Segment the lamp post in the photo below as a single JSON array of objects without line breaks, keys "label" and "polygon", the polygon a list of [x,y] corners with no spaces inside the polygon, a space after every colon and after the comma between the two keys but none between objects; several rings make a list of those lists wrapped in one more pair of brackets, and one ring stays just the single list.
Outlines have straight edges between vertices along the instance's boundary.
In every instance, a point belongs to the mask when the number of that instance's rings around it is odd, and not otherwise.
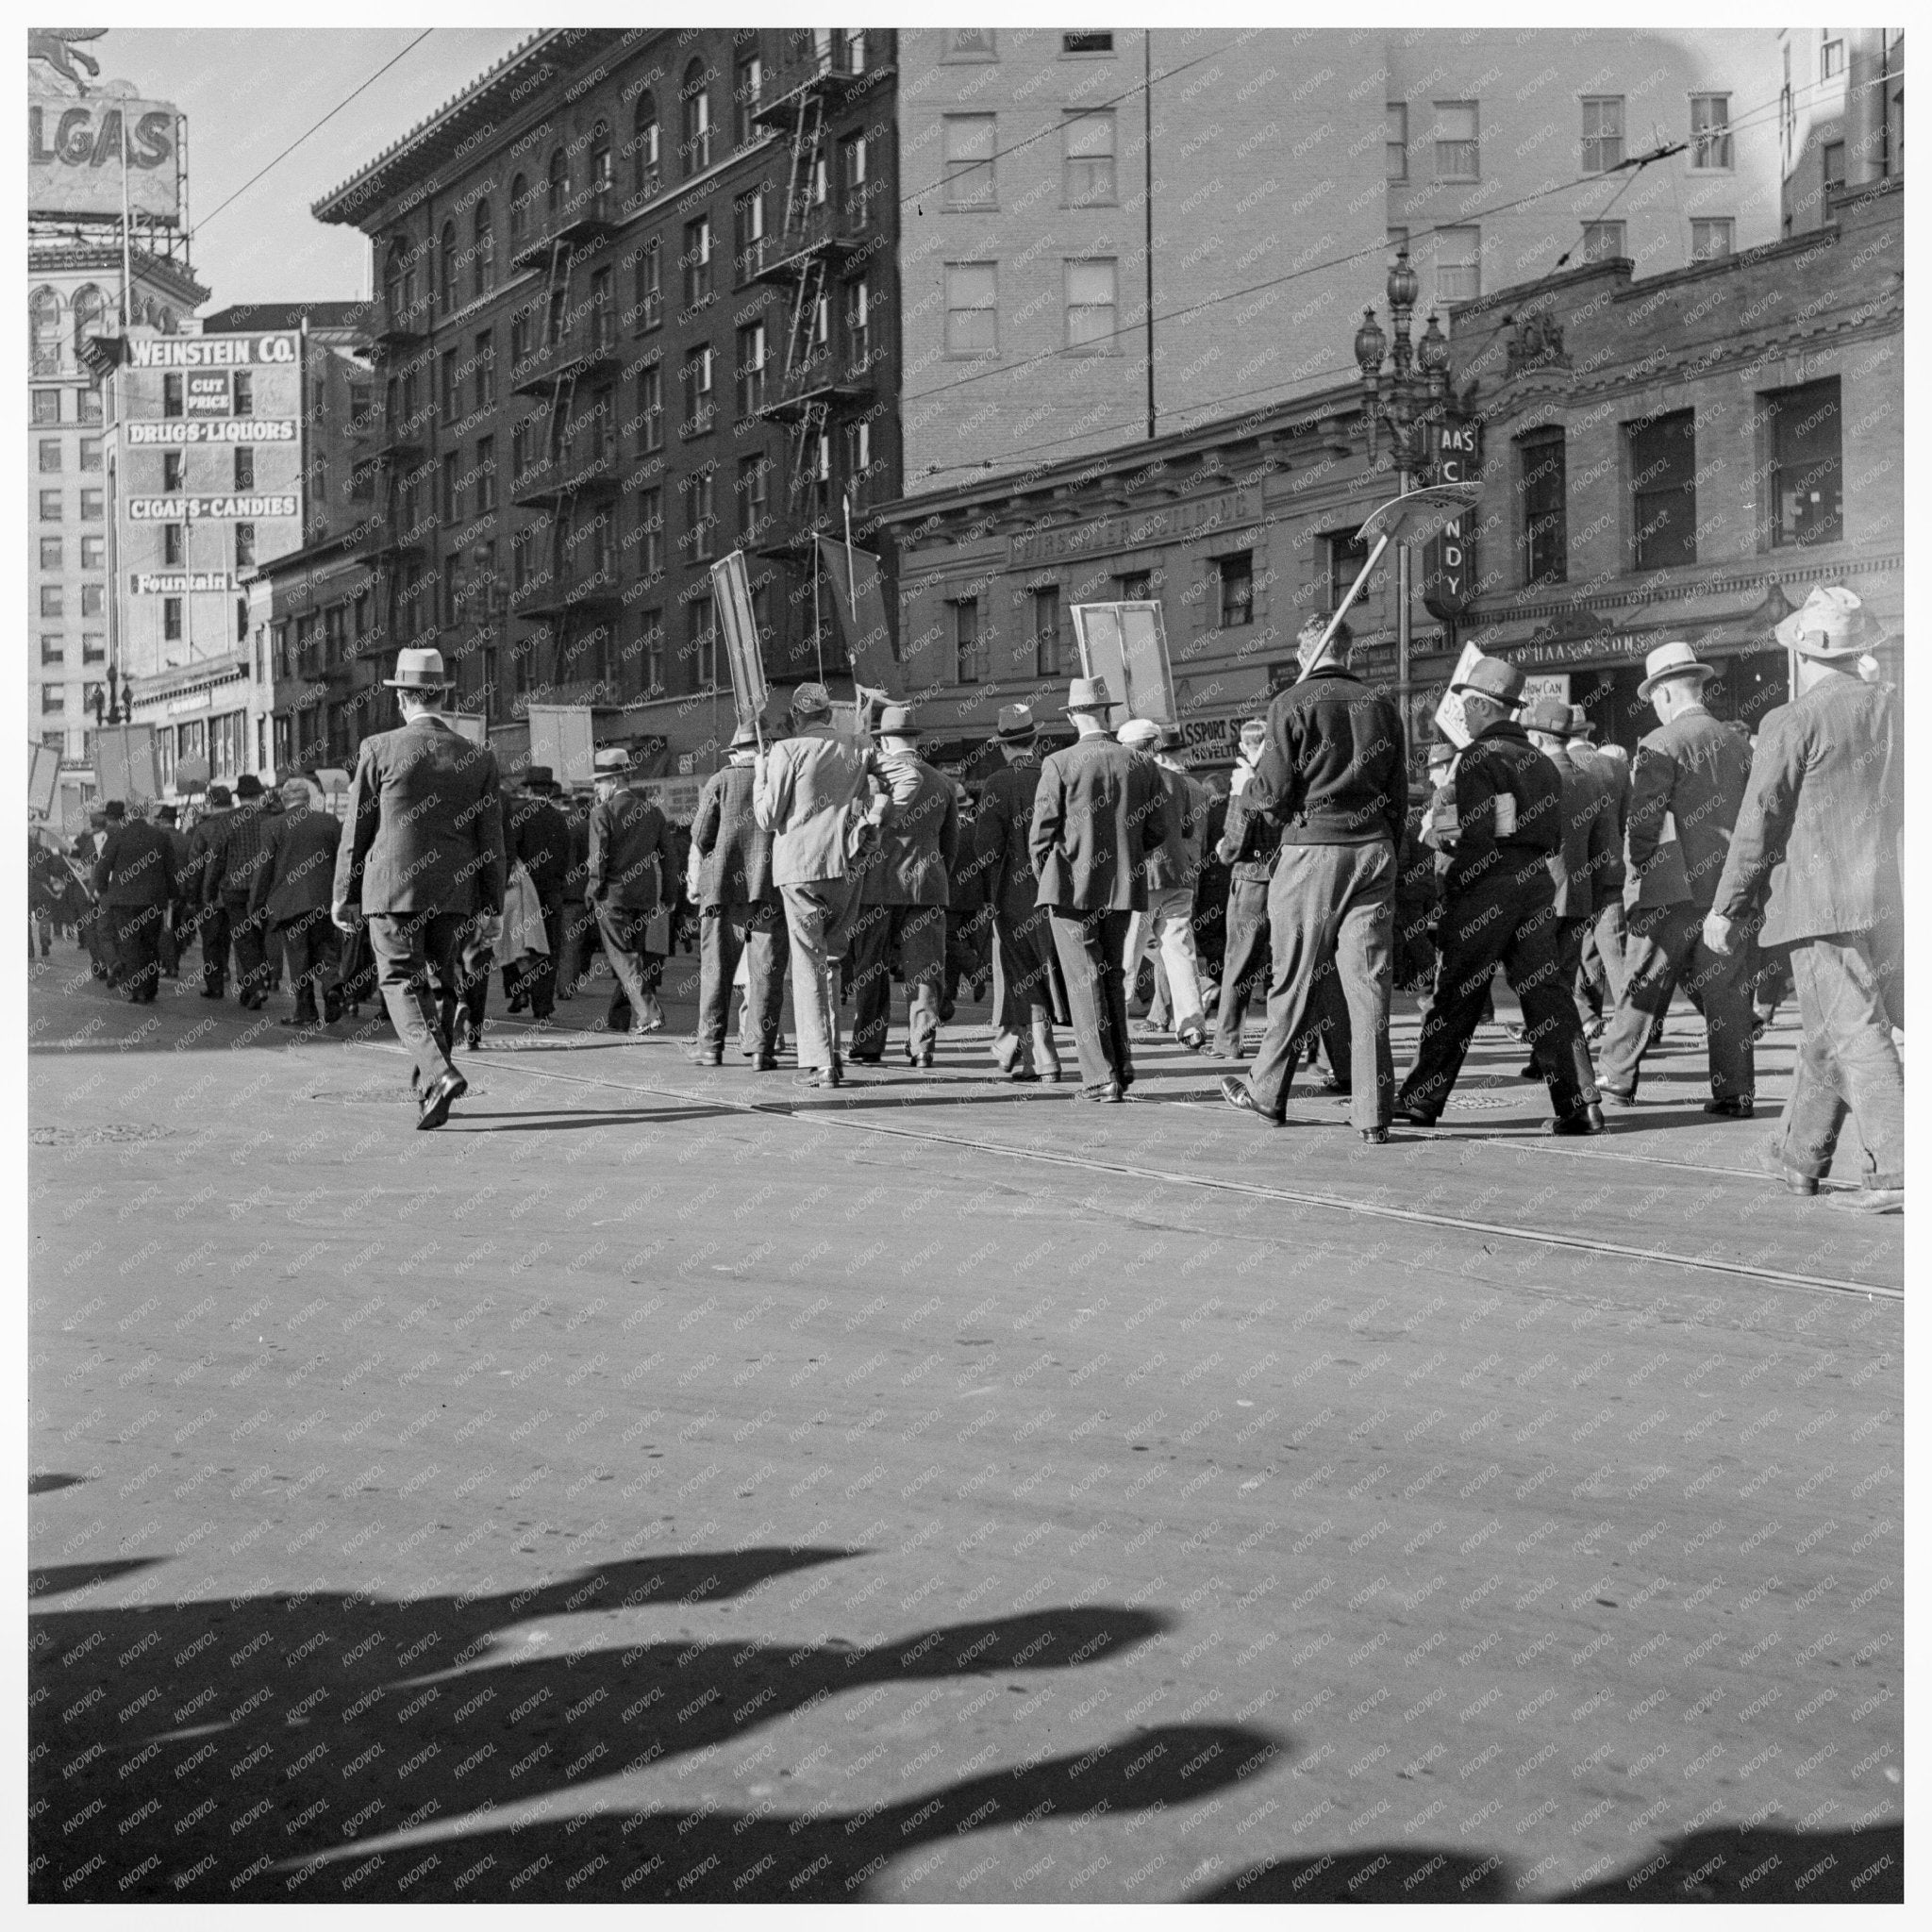
[{"label": "lamp post", "polygon": [[[1410,326],[1421,284],[1404,245],[1388,274],[1387,291],[1393,341],[1379,326],[1373,308],[1366,308],[1353,346],[1360,375],[1371,466],[1379,455],[1381,429],[1388,428],[1391,461],[1398,474],[1400,494],[1407,495],[1428,464],[1428,430],[1441,414],[1451,349],[1433,310],[1428,314],[1425,332],[1418,342],[1411,342]],[[1404,542],[1397,553],[1397,688],[1406,720],[1409,684],[1410,629],[1410,565],[1408,545]]]}]

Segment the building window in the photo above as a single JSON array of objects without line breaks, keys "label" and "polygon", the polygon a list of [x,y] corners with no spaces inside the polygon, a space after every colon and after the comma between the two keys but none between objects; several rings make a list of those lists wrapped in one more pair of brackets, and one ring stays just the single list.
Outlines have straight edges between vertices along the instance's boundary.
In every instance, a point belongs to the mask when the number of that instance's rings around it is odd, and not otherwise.
[{"label": "building window", "polygon": [[709,559],[714,554],[712,536],[716,522],[713,504],[713,476],[708,467],[684,479],[683,488],[687,539],[691,561],[695,562]]},{"label": "building window", "polygon": [[251,491],[256,487],[255,450],[243,448],[233,452],[233,476],[234,486],[237,491]]},{"label": "building window", "polygon": [[661,449],[663,441],[663,419],[661,366],[655,362],[640,371],[638,378],[639,453],[647,454]]},{"label": "building window", "polygon": [[106,569],[105,538],[98,536],[83,536],[80,541],[80,565],[84,571],[102,571]]},{"label": "building window", "polygon": [[1681,411],[1627,426],[1631,483],[1635,567],[1641,571],[1694,563],[1696,513],[1693,411]]},{"label": "building window", "polygon": [[457,451],[444,453],[440,463],[439,507],[441,519],[446,526],[458,521],[460,510],[460,487],[459,483],[460,453]]},{"label": "building window", "polygon": [[565,217],[569,200],[569,158],[562,147],[554,150],[548,165],[546,194],[546,214],[549,226],[555,228]]},{"label": "building window", "polygon": [[734,256],[736,278],[740,285],[755,278],[764,266],[765,213],[765,190],[761,187],[735,199],[734,205]]},{"label": "building window", "polygon": [[1730,218],[1706,218],[1691,220],[1691,260],[1696,261],[1712,260],[1729,257],[1734,251],[1734,221]]},{"label": "building window", "polygon": [[179,452],[164,452],[162,461],[162,491],[167,493],[177,493],[183,489],[183,454]]},{"label": "building window", "polygon": [[982,658],[983,641],[979,626],[979,607],[976,597],[953,601],[956,681],[961,685],[981,682],[985,675]]},{"label": "building window", "polygon": [[516,424],[512,427],[512,474],[513,487],[521,486],[532,467],[534,443],[534,424],[528,421]]},{"label": "building window", "polygon": [[945,355],[954,358],[982,358],[997,357],[997,268],[994,262],[945,263],[944,272],[946,299]]},{"label": "building window", "polygon": [[495,406],[497,399],[497,385],[493,330],[485,330],[476,336],[475,342],[475,364],[473,389],[475,408],[479,411]]},{"label": "building window", "polygon": [[1037,675],[1057,676],[1060,675],[1060,599],[1058,584],[1035,589],[1030,593]]},{"label": "building window", "polygon": [[595,222],[606,222],[610,216],[614,175],[609,125],[601,120],[592,127],[587,183],[587,215]]},{"label": "building window", "polygon": [[737,338],[738,354],[736,370],[737,394],[737,414],[741,420],[753,416],[764,406],[767,348],[765,324],[759,321],[739,330]]},{"label": "building window", "polygon": [[42,684],[41,691],[41,710],[42,715],[54,715],[65,713],[65,687],[59,684]]},{"label": "building window", "polygon": [[40,588],[40,613],[42,618],[57,618],[64,615],[64,587],[58,584],[42,584]]},{"label": "building window", "polygon": [[1117,602],[1144,602],[1153,600],[1153,575],[1151,571],[1143,570],[1121,574],[1114,578]]},{"label": "building window", "polygon": [[1584,224],[1582,259],[1586,262],[1598,262],[1625,256],[1625,225],[1621,221],[1600,221]]},{"label": "building window", "polygon": [[104,637],[99,633],[84,633],[82,639],[82,665],[104,663],[106,659],[106,649]]},{"label": "building window", "polygon": [[1523,505],[1524,582],[1531,586],[1563,582],[1567,575],[1567,486],[1565,437],[1561,427],[1529,433],[1518,440],[1519,487]]},{"label": "building window", "polygon": [[458,374],[458,356],[455,348],[442,352],[440,365],[441,386],[441,415],[444,425],[453,424],[460,414],[460,386]]},{"label": "building window", "polygon": [[1066,348],[1090,353],[1113,353],[1116,348],[1116,324],[1117,263],[1112,258],[1065,261]]},{"label": "building window", "polygon": [[733,138],[741,149],[758,138],[758,129],[756,118],[762,93],[762,65],[759,57],[754,55],[736,62],[733,94],[735,125]]},{"label": "building window", "polygon": [[62,352],[59,299],[52,289],[43,287],[32,291],[29,304],[30,345],[30,373],[35,375],[57,375],[60,374]]},{"label": "building window", "polygon": [[491,292],[495,285],[493,220],[487,201],[477,203],[473,219],[473,286],[475,298],[480,299]]},{"label": "building window", "polygon": [[238,522],[235,526],[235,556],[238,569],[253,567],[257,560],[257,549],[256,525],[251,522]]},{"label": "building window", "polygon": [[659,575],[663,566],[662,543],[664,525],[661,488],[652,488],[641,491],[639,495],[639,538],[640,568],[644,578],[648,580]]},{"label": "building window", "polygon": [[103,420],[103,403],[100,391],[94,387],[76,391],[78,413],[77,420],[84,425],[100,425]]},{"label": "building window", "polygon": [[163,401],[162,413],[165,418],[178,418],[183,416],[185,408],[185,375],[178,372],[169,372],[163,375]]},{"label": "building window", "polygon": [[1062,33],[1061,40],[1063,55],[1112,55],[1114,51],[1114,36],[1112,32],[1075,31]]},{"label": "building window", "polygon": [[1843,537],[1840,398],[1840,379],[1836,376],[1763,396],[1772,458],[1769,473],[1771,541],[1774,547],[1801,546],[1840,541]]},{"label": "building window", "polygon": [[703,217],[685,225],[684,234],[684,252],[681,258],[684,272],[684,302],[687,310],[708,299],[712,291],[712,267],[711,230],[708,217]]},{"label": "building window", "polygon": [[991,28],[956,28],[946,30],[947,49],[944,58],[948,60],[996,60],[995,30]]},{"label": "building window", "polygon": [[954,208],[989,208],[996,206],[994,166],[996,141],[996,116],[991,114],[950,114],[942,117],[942,177],[945,206]]},{"label": "building window", "polygon": [[870,138],[862,131],[842,141],[840,146],[841,197],[848,226],[855,230],[864,226],[874,218],[874,197],[869,176]]},{"label": "building window", "polygon": [[1391,181],[1406,181],[1408,177],[1408,159],[1407,107],[1406,102],[1390,102],[1385,104],[1386,121],[1386,178]]},{"label": "building window", "polygon": [[38,467],[41,474],[58,473],[62,467],[62,442],[57,439],[42,439],[38,444]]},{"label": "building window", "polygon": [[1822,150],[1824,186],[1827,192],[1842,188],[1845,182],[1845,144],[1842,141],[1824,143]]},{"label": "building window", "polygon": [[32,391],[32,424],[37,426],[58,425],[60,420],[60,391],[57,389],[37,389]]},{"label": "building window", "polygon": [[81,613],[84,618],[101,618],[106,615],[105,601],[105,587],[97,582],[81,585]]},{"label": "building window", "polygon": [[712,350],[708,344],[699,344],[681,367],[684,393],[684,419],[681,425],[681,434],[690,437],[708,432],[712,426],[714,411]]},{"label": "building window", "polygon": [[701,62],[694,60],[687,69],[683,87],[680,92],[683,135],[681,145],[682,173],[688,178],[709,168],[711,160],[711,119],[708,89],[709,72]]},{"label": "building window", "polygon": [[716,628],[714,600],[708,592],[692,601],[688,608],[688,620],[691,661],[693,667],[693,690],[706,691],[716,684]]},{"label": "building window", "polygon": [[510,548],[512,593],[521,593],[530,588],[535,578],[535,530],[526,528],[513,532]]},{"label": "building window", "polygon": [[40,568],[44,571],[60,571],[63,567],[63,546],[61,538],[42,536],[39,542]]},{"label": "building window", "polygon": [[79,519],[84,522],[104,522],[104,491],[96,489],[83,489],[79,495]]},{"label": "building window", "polygon": [[661,693],[664,689],[664,645],[662,611],[655,609],[643,612],[641,619],[640,639],[643,677],[645,694]]},{"label": "building window", "polygon": [[476,510],[479,515],[493,512],[497,504],[497,488],[495,444],[493,436],[479,439],[476,447]]},{"label": "building window", "polygon": [[526,237],[530,193],[525,176],[520,173],[512,178],[508,209],[508,236],[512,252]]},{"label": "building window", "polygon": [[1219,622],[1222,628],[1250,625],[1254,621],[1254,583],[1252,552],[1244,551],[1215,559],[1219,583]]},{"label": "building window", "polygon": [[39,491],[39,515],[41,522],[61,522],[63,515],[63,493],[57,489]]},{"label": "building window", "polygon": [[1586,174],[1601,174],[1619,167],[1624,158],[1624,97],[1619,96],[1584,97],[1581,103],[1581,170]]},{"label": "building window", "polygon": [[1481,294],[1480,258],[1480,228],[1474,226],[1451,226],[1436,230],[1436,301],[1441,305],[1474,299]]},{"label": "building window", "polygon": [[634,199],[641,201],[655,197],[661,186],[659,125],[654,92],[646,89],[640,96],[634,109],[631,152],[633,167]]},{"label": "building window", "polygon": [[103,441],[98,438],[81,438],[79,444],[79,469],[83,472],[100,472],[103,468]]},{"label": "building window", "polygon": [[183,600],[176,595],[163,598],[163,630],[164,641],[179,641],[182,637],[182,613]]},{"label": "building window", "polygon": [[1471,101],[1434,102],[1434,156],[1436,179],[1442,182],[1477,180],[1480,176],[1477,103]]},{"label": "building window", "polygon": [[1063,197],[1065,205],[1074,208],[1115,205],[1117,201],[1115,114],[1111,108],[1092,111],[1068,111],[1063,118]]},{"label": "building window", "polygon": [[443,224],[439,258],[438,291],[440,312],[445,315],[453,313],[458,302],[458,245],[456,225],[453,221]]},{"label": "building window", "polygon": [[1724,93],[1693,94],[1690,99],[1691,167],[1696,170],[1730,171],[1733,166],[1733,150],[1728,113],[1729,95]]},{"label": "building window", "polygon": [[254,416],[253,375],[250,371],[239,370],[234,373],[232,386],[233,413],[239,418]]},{"label": "building window", "polygon": [[661,266],[660,244],[655,240],[641,246],[636,258],[636,332],[641,333],[658,327],[661,323]]},{"label": "building window", "polygon": [[739,500],[739,526],[741,537],[748,543],[755,541],[763,532],[767,523],[770,460],[765,455],[744,458],[740,462],[736,488]]},{"label": "building window", "polygon": [[58,666],[64,664],[64,640],[60,634],[42,633],[40,638],[40,660],[42,667]]},{"label": "building window", "polygon": [[1824,37],[1821,29],[1820,80],[1829,80],[1843,73],[1845,66],[1845,50],[1843,39]]}]

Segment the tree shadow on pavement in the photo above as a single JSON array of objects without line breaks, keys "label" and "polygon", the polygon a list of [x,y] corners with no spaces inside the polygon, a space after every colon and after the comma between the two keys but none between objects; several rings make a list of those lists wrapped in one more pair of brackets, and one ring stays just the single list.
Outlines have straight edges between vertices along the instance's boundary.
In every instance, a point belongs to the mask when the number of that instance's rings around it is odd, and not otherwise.
[{"label": "tree shadow on pavement", "polygon": [[[30,1620],[31,1895],[54,1900],[313,1896],[287,1884],[302,1862],[434,1820],[441,1825],[723,1745],[834,1698],[882,1694],[894,1686],[1001,1672],[1061,1670],[1108,1658],[1162,1632],[1171,1621],[1158,1611],[1107,1606],[1056,1608],[924,1629],[892,1641],[731,1641],[677,1628],[680,1609],[765,1594],[791,1574],[867,1554],[840,1548],[757,1548],[625,1559],[511,1593],[480,1591],[396,1601],[370,1592],[256,1593],[219,1601],[38,1608]],[[637,1618],[613,1630],[607,1613],[669,1611],[626,1646]],[[517,1897],[591,1896],[531,1882]],[[806,1582],[786,1607],[801,1610],[824,1586]],[[1123,1780],[1139,1791],[1165,1751]],[[862,1829],[839,1826],[840,1841],[856,1848]],[[480,1882],[461,1896],[509,1896]],[[542,1625],[565,1616],[583,1620],[559,1631]]]}]

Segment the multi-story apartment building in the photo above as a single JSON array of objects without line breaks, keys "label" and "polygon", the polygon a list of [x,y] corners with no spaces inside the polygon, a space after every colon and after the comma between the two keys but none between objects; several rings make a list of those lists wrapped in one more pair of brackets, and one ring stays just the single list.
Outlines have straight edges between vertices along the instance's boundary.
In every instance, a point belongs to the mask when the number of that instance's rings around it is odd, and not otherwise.
[{"label": "multi-story apartment building", "polygon": [[[1648,648],[1682,637],[1724,671],[1710,696],[1721,714],[1753,722],[1789,689],[1773,625],[1819,581],[1856,589],[1895,638],[1903,625],[1903,192],[1893,182],[1843,200],[1824,230],[1642,278],[1623,257],[1495,291],[1452,309],[1448,407],[1480,438],[1474,468],[1483,495],[1465,529],[1472,592],[1449,619],[1416,608],[1411,676],[1418,738],[1462,642],[1513,660],[1598,719],[1605,737],[1632,746],[1652,721],[1637,691]],[[1200,763],[1227,758],[1235,723],[1293,677],[1292,642],[1305,615],[1336,606],[1357,574],[1361,520],[1395,486],[1387,465],[1369,465],[1359,383],[1176,432],[1098,459],[1067,459],[927,491],[891,509],[900,564],[902,660],[939,757],[958,761],[987,735],[1002,704],[1053,704],[1079,665],[1068,610],[1075,604],[1153,596],[1162,601],[1184,738]],[[1383,568],[1351,617],[1370,675],[1393,677],[1396,573]],[[1894,679],[1904,675],[1896,642],[1880,654]]]},{"label": "multi-story apartment building", "polygon": [[711,562],[744,547],[774,681],[841,668],[812,535],[844,528],[847,506],[863,542],[874,502],[898,496],[896,272],[898,216],[893,36],[859,30],[556,29],[541,32],[315,206],[319,219],[359,226],[374,249],[379,422],[366,461],[377,529],[358,554],[373,574],[374,626],[356,652],[357,734],[387,722],[379,678],[398,646],[434,638],[456,666],[460,704],[484,713],[511,764],[525,746],[530,702],[591,704],[600,741],[628,741],[667,765],[715,741],[723,664],[711,596]]},{"label": "multi-story apartment building", "polygon": [[[119,239],[31,238],[28,252],[30,389],[27,499],[29,517],[28,709],[31,730],[82,773],[91,765],[89,736],[106,701],[106,675],[115,645],[104,398],[83,353],[91,339],[119,330],[124,260]],[[177,336],[208,295],[185,262],[138,250],[132,252],[132,312],[158,337]]]},{"label": "multi-story apartment building", "polygon": [[1778,34],[1780,67],[1778,128],[1782,186],[1782,232],[1788,236],[1814,229],[1831,218],[1833,197],[1849,189],[1857,192],[1879,181],[1904,176],[1904,29],[1817,27],[1783,30]]}]

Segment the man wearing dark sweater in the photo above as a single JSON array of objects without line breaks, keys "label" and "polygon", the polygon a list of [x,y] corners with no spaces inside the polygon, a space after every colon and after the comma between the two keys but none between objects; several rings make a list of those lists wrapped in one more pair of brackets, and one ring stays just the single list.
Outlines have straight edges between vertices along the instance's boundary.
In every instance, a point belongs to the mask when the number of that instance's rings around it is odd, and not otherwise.
[{"label": "man wearing dark sweater", "polygon": [[1228,1075],[1220,1084],[1229,1104],[1278,1125],[1298,1058],[1313,1052],[1326,982],[1336,974],[1351,1019],[1351,1117],[1365,1142],[1387,1141],[1394,1088],[1389,1033],[1392,975],[1393,897],[1397,855],[1407,807],[1405,730],[1395,704],[1355,677],[1347,667],[1352,640],[1346,625],[1315,616],[1303,628],[1298,644],[1302,677],[1270,704],[1265,746],[1241,803],[1268,813],[1281,827],[1280,848],[1268,893],[1272,963],[1266,1030],[1250,1078]]}]

